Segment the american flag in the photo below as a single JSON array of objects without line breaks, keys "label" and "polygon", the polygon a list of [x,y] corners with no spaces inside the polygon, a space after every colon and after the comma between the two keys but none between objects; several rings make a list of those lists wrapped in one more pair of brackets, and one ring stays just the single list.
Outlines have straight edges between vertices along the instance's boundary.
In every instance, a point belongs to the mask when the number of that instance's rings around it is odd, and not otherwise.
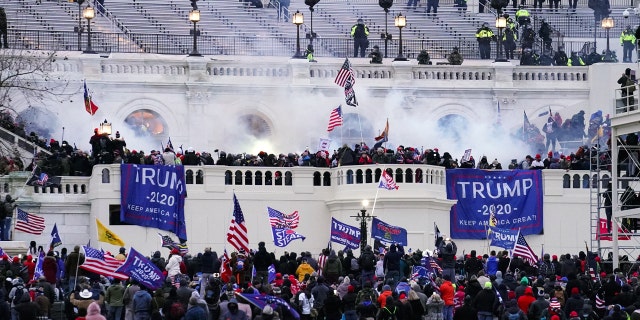
[{"label": "american flag", "polygon": [[532,266],[537,266],[538,258],[526,241],[523,235],[519,231],[517,240],[514,246],[513,252],[513,256],[520,256]]},{"label": "american flag", "polygon": [[355,78],[353,72],[353,70],[349,61],[347,57],[344,63],[339,71],[337,76],[334,81],[336,84],[342,87],[345,87],[347,80],[350,80],[351,84],[351,85],[355,84]]},{"label": "american flag", "polygon": [[342,113],[341,106],[339,106],[331,111],[328,127],[327,126],[327,131],[330,132],[335,128],[339,126],[343,125],[343,118]]},{"label": "american flag", "polygon": [[400,188],[396,185],[396,184],[391,175],[390,175],[385,171],[383,171],[379,182],[379,188],[383,188],[389,190],[396,190]]},{"label": "american flag", "polygon": [[240,207],[239,203],[235,194],[234,193],[233,198],[234,204],[233,215],[227,236],[227,240],[236,250],[240,251],[249,252],[249,244],[247,228],[246,228],[244,216]]},{"label": "american flag", "polygon": [[19,208],[17,210],[17,221],[15,225],[16,230],[36,235],[41,235],[45,227],[45,219],[41,217],[26,212]]},{"label": "american flag", "polygon": [[83,246],[85,254],[85,262],[81,265],[79,267],[85,270],[101,275],[108,277],[113,277],[121,280],[125,280],[129,278],[127,275],[120,273],[114,272],[125,262],[119,261],[107,254],[100,250],[95,249],[87,246]]},{"label": "american flag", "polygon": [[298,211],[294,211],[291,215],[287,215],[272,208],[268,207],[269,220],[272,227],[293,229],[297,228],[299,224],[299,215]]},{"label": "american flag", "polygon": [[602,299],[598,293],[595,298],[595,307],[598,309],[605,309],[605,302],[603,298]]},{"label": "american flag", "polygon": [[44,173],[41,173],[38,179],[38,184],[43,186],[46,185],[46,184],[49,179],[49,178],[48,174]]}]

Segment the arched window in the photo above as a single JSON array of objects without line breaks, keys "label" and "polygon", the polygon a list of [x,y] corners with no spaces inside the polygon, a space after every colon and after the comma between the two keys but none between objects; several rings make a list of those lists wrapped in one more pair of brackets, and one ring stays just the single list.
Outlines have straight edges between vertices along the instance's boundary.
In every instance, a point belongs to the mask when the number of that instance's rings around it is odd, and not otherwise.
[{"label": "arched window", "polygon": [[110,183],[110,173],[109,169],[105,168],[104,168],[101,173],[102,173],[102,183],[105,184]]},{"label": "arched window", "polygon": [[577,189],[581,187],[581,179],[580,175],[576,174],[573,177],[573,184],[572,188],[573,188]]},{"label": "arched window", "polygon": [[346,175],[346,184],[353,184],[353,174],[354,176],[353,170],[347,170]]},{"label": "arched window", "polygon": [[406,179],[405,178],[406,183],[412,183],[413,181],[413,171],[412,169],[408,169],[405,171],[405,175]]},{"label": "arched window", "polygon": [[263,175],[261,171],[256,171],[255,174],[255,185],[263,185],[262,177]]},{"label": "arched window", "polygon": [[65,187],[65,193],[69,194],[70,192],[71,194],[71,186],[68,184],[66,184]]},{"label": "arched window", "polygon": [[252,177],[252,172],[247,170],[245,173],[245,185],[251,185],[253,184]]},{"label": "arched window", "polygon": [[423,183],[423,170],[421,169],[416,169],[415,176],[415,182],[418,183]]},{"label": "arched window", "polygon": [[365,183],[370,184],[368,183],[373,183],[373,173],[371,169],[366,169],[365,174]]},{"label": "arched window", "polygon": [[271,171],[267,171],[266,173],[265,171],[265,185],[272,185],[273,183],[273,175]]},{"label": "arched window", "polygon": [[234,185],[242,185],[242,172],[238,170],[238,171],[235,172],[235,178]]},{"label": "arched window", "polygon": [[288,170],[285,174],[285,185],[288,186],[292,186],[292,173],[289,171]]},{"label": "arched window", "polygon": [[363,171],[361,169],[357,169],[359,170],[356,170],[356,184],[362,184],[363,182]]},{"label": "arched window", "polygon": [[203,170],[199,170],[197,171],[196,180],[196,184],[203,184],[204,176],[204,172]]},{"label": "arched window", "polygon": [[585,174],[584,176],[583,174],[583,184],[582,188],[589,188],[590,186],[589,181],[590,183],[589,175]]},{"label": "arched window", "polygon": [[225,185],[232,185],[232,172],[228,170],[226,171],[225,172]]},{"label": "arched window", "polygon": [[193,184],[194,181],[193,172],[192,170],[187,170],[185,176],[186,174],[185,180],[186,184]]},{"label": "arched window", "polygon": [[316,171],[316,172],[313,173],[313,186],[321,186],[321,173]]},{"label": "arched window", "polygon": [[570,175],[566,174],[563,177],[563,188],[570,188],[571,185],[570,180]]},{"label": "arched window", "polygon": [[396,168],[395,181],[397,183],[402,183],[404,181],[403,176],[403,170],[399,168],[397,170]]},{"label": "arched window", "polygon": [[[82,194],[86,194],[86,185],[84,184],[82,184],[80,188]],[[57,186],[59,187],[54,188],[58,190],[58,194],[59,193],[61,192],[60,188],[62,187]]]},{"label": "arched window", "polygon": [[275,174],[275,185],[281,186],[283,184],[282,173],[281,171],[276,171]]},{"label": "arched window", "polygon": [[79,185],[75,184],[73,186],[73,193],[76,194],[78,193],[78,186]]},{"label": "arched window", "polygon": [[323,185],[326,186],[331,186],[331,173],[329,172],[325,172],[323,175]]}]

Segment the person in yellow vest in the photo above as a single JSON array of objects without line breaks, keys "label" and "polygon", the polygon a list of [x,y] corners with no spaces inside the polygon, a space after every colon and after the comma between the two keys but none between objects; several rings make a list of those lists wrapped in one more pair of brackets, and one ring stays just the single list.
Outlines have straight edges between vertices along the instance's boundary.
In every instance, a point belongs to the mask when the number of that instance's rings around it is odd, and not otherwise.
[{"label": "person in yellow vest", "polygon": [[475,35],[478,42],[480,54],[481,59],[490,59],[491,51],[491,41],[495,39],[495,36],[492,30],[488,27],[488,23],[484,22],[480,28],[477,31]]},{"label": "person in yellow vest", "polygon": [[369,28],[364,23],[363,19],[358,19],[356,24],[352,26],[350,34],[354,39],[354,57],[358,57],[358,48],[360,53],[360,57],[365,57],[365,51],[369,45],[368,34],[369,36]]},{"label": "person in yellow vest", "polygon": [[573,51],[572,51],[571,55],[568,60],[567,65],[568,66],[584,66],[585,64],[583,60],[580,56],[578,56],[577,52]]},{"label": "person in yellow vest", "polygon": [[623,48],[623,62],[628,62],[628,63],[632,62],[632,54],[635,47],[636,42],[636,38],[634,32],[632,31],[631,26],[627,26],[625,30],[623,30],[620,36],[620,43]]},{"label": "person in yellow vest", "polygon": [[520,6],[518,10],[515,15],[516,17],[516,21],[518,22],[519,26],[525,26],[529,24],[530,24],[531,20],[530,19],[530,15],[529,11],[524,8],[524,6]]}]

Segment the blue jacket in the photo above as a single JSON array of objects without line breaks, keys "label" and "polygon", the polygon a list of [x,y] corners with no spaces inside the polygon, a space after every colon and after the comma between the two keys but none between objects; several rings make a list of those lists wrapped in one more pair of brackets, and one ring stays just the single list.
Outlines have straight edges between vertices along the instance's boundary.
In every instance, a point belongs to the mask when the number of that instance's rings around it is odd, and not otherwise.
[{"label": "blue jacket", "polygon": [[207,314],[204,309],[200,306],[196,305],[194,305],[189,307],[189,308],[185,314],[183,320],[207,320]]},{"label": "blue jacket", "polygon": [[495,275],[498,270],[498,258],[495,256],[489,256],[486,263],[486,270],[488,275]]},{"label": "blue jacket", "polygon": [[151,311],[151,300],[152,298],[148,291],[144,290],[139,290],[134,294],[133,301],[133,308],[134,312],[146,312],[150,313]]}]

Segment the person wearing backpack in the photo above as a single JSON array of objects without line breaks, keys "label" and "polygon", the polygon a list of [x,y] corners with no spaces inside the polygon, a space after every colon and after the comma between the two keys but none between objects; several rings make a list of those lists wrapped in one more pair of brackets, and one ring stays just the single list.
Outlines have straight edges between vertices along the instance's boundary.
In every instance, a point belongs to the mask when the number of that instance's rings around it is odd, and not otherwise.
[{"label": "person wearing backpack", "polygon": [[393,297],[391,296],[387,296],[386,300],[385,307],[382,308],[378,310],[378,312],[376,316],[376,320],[397,320],[397,318],[398,308],[395,306]]},{"label": "person wearing backpack", "polygon": [[517,304],[515,300],[509,300],[507,303],[507,308],[501,318],[501,320],[527,320],[526,314],[521,310],[519,309]]},{"label": "person wearing backpack", "polygon": [[11,314],[11,320],[20,320],[19,314],[17,309],[16,311],[16,306],[26,301],[22,300],[30,301],[29,292],[24,286],[24,282],[21,278],[17,278],[12,281],[13,288],[9,291],[8,297],[10,302]]},{"label": "person wearing backpack", "polygon": [[361,271],[361,275],[360,280],[362,288],[366,282],[374,283],[374,279],[377,260],[370,245],[367,245],[363,251],[358,259],[358,264]]}]

